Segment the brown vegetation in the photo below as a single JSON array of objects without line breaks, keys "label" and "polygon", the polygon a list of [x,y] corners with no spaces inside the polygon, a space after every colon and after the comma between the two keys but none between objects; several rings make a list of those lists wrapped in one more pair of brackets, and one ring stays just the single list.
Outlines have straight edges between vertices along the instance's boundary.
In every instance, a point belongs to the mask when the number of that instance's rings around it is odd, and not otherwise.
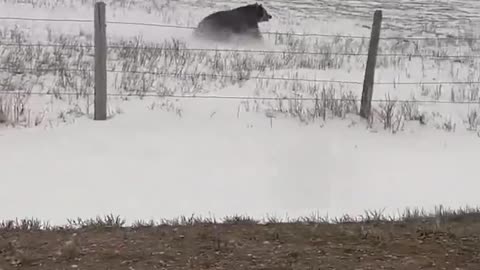
[{"label": "brown vegetation", "polygon": [[71,221],[69,226],[62,228],[51,228],[35,221],[5,222],[0,232],[0,269],[126,269],[130,270],[149,269],[480,269],[480,233],[479,215],[473,211],[450,214],[438,214],[430,217],[410,216],[398,221],[391,221],[378,217],[356,221],[345,219],[340,222],[328,223],[320,220],[306,219],[285,223],[271,221],[262,224],[248,218],[240,217],[230,218],[221,223],[210,220],[185,219],[181,222],[166,222],[159,224],[138,222],[128,227],[123,226],[124,221],[115,217],[86,221]]}]

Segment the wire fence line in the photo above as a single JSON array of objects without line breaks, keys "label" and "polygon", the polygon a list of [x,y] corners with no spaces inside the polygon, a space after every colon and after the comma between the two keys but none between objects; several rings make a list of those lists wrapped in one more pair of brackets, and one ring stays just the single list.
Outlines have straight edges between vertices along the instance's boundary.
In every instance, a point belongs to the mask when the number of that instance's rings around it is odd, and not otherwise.
[{"label": "wire fence line", "polygon": [[[166,72],[138,71],[108,70],[107,68],[107,73],[125,73],[145,75],[152,75],[176,77],[194,77],[192,78],[207,77],[224,78],[235,79],[240,81],[257,80],[293,81],[297,81],[313,83],[333,83],[342,84],[363,85],[363,81],[334,80],[332,79],[317,79],[295,78],[285,77],[263,76],[258,75],[256,76],[248,76],[242,77],[237,75],[202,73]],[[89,69],[85,69],[79,68],[75,69],[65,68],[29,68],[15,69],[8,67],[0,67],[0,70],[6,71],[17,74],[23,74],[27,71],[28,72],[68,72],[89,73],[93,73],[96,71]],[[424,82],[420,81],[414,82],[397,82],[374,82],[375,85],[479,85],[480,81],[428,81]]]},{"label": "wire fence line", "polygon": [[36,47],[57,48],[68,48],[72,49],[85,48],[93,49],[95,45],[79,44],[60,44],[40,43],[6,43],[0,42],[0,46],[7,47]]},{"label": "wire fence line", "polygon": [[[265,80],[288,81],[295,81],[315,83],[330,83],[347,84],[362,85],[364,82],[352,81],[341,80],[321,79],[316,79],[294,78],[284,77],[262,76],[259,75],[255,76],[250,76],[240,77],[237,75],[217,74],[201,73],[186,73],[164,72],[160,72],[138,71],[128,71],[125,73],[155,75],[177,77],[194,77],[192,78],[201,77],[208,77],[223,78],[236,79],[241,81],[254,80]],[[107,72],[118,73],[124,73],[123,71],[115,70],[107,71]]]},{"label": "wire fence line", "polygon": [[[137,50],[160,51],[168,51],[207,52],[218,53],[216,52],[236,53],[269,54],[296,55],[310,55],[333,56],[358,56],[367,57],[369,53],[339,52],[326,52],[296,51],[265,50],[228,49],[210,48],[174,48],[164,47],[142,46],[109,45],[107,49],[128,49]],[[413,54],[405,53],[400,54],[398,53],[379,53],[376,57],[388,57],[411,58],[443,59],[463,59],[465,58],[476,59],[480,58],[480,55],[435,55],[412,53]],[[83,48],[94,49],[93,45],[80,44],[76,45],[65,44],[25,43],[0,43],[0,46],[9,47],[43,47],[76,49]]]},{"label": "wire fence line", "polygon": [[[256,50],[234,49],[194,48],[169,48],[153,47],[149,47],[121,46],[113,45],[108,48],[123,49],[150,50],[180,51],[187,51],[210,52],[219,52],[242,53],[267,54],[281,54],[286,55],[290,54],[297,55],[313,55],[336,56],[368,56],[368,53],[344,52],[335,52],[321,51],[317,52],[303,51],[291,51],[269,50]],[[480,58],[480,55],[438,55],[416,54],[410,54],[406,53],[402,54],[388,53],[380,53],[375,55],[378,57],[403,57],[407,58],[411,57],[428,58]]]},{"label": "wire fence line", "polygon": [[[193,73],[195,74],[187,73],[161,72],[137,71],[131,71],[107,70],[107,72],[120,73],[146,74],[153,75],[172,76],[199,77],[212,77],[229,78],[241,80],[269,80],[292,81],[298,81],[316,83],[333,83],[344,84],[363,85],[363,81],[350,81],[342,80],[320,79],[287,78],[283,77],[255,76],[248,76],[244,78],[240,78],[235,75],[216,74],[200,73]],[[476,84],[480,84],[480,81],[469,81],[471,82],[463,81],[429,81],[425,82],[374,82],[375,85],[445,85],[466,84],[471,85]]]},{"label": "wire fence line", "polygon": [[[304,33],[265,31],[263,31],[262,34],[273,35],[289,35],[293,36],[314,37],[326,37],[339,38],[362,39],[370,39],[370,36],[346,35],[325,34],[317,33]],[[13,17],[0,16],[0,20],[32,21],[39,22],[61,22],[84,23],[93,23],[94,21],[90,19],[64,19],[42,18]],[[480,37],[453,37],[455,36],[447,37],[400,37],[391,36],[389,37],[380,37],[380,39],[385,40],[402,40],[406,41],[410,40],[414,40],[418,41],[423,40],[455,40],[476,41],[480,40]],[[120,25],[147,26],[164,28],[187,29],[192,30],[197,28],[193,26],[188,26],[174,25],[154,23],[134,22],[108,21],[107,20],[107,24]]]},{"label": "wire fence line", "polygon": [[[264,100],[279,101],[283,100],[304,101],[317,101],[324,100],[350,102],[361,102],[361,99],[355,98],[334,98],[328,97],[324,98],[318,97],[282,97],[248,96],[232,96],[210,95],[169,95],[150,92],[146,92],[142,93],[107,93],[107,96],[114,97],[126,97],[130,96],[139,97],[159,97],[164,98],[187,99],[209,99],[232,100]],[[391,102],[410,103],[439,104],[471,104],[480,105],[480,100],[474,101],[463,101],[441,100],[427,100],[405,99],[397,99],[392,98],[388,99],[372,99],[372,102],[379,103]],[[93,93],[58,92],[40,92],[24,90],[26,91],[12,91],[0,90],[0,94],[11,95],[22,95],[29,94],[27,95],[50,96],[60,95],[71,96],[94,96]]]},{"label": "wire fence line", "polygon": [[[253,79],[256,80],[266,80],[289,81],[298,81],[316,83],[326,83],[353,84],[360,85],[364,82],[352,81],[335,80],[321,79],[313,79],[291,78],[286,77],[252,76],[241,77],[234,75],[221,74],[199,73],[168,72],[135,71],[109,70],[107,68],[107,73],[125,73],[145,75],[154,75],[176,77],[191,77],[195,78],[200,77],[208,77],[223,78],[236,79],[240,81],[245,81]],[[0,70],[7,71],[17,74],[22,74],[26,71],[31,72],[64,72],[68,71],[81,73],[86,72],[94,73],[94,70],[84,69],[70,69],[48,68],[25,68],[20,70],[7,67],[0,67]]]},{"label": "wire fence line", "polygon": [[[200,73],[168,72],[134,71],[114,70],[106,70],[110,73],[124,73],[178,77],[206,77],[229,78],[241,81],[254,79],[257,80],[268,80],[295,81],[315,83],[335,83],[344,84],[363,85],[363,82],[357,81],[318,79],[292,78],[268,76],[254,76]],[[112,44],[107,48],[115,49],[155,50],[215,52],[267,53],[278,54],[330,55],[357,56],[368,56],[368,53],[328,52],[282,51],[231,49],[189,48],[170,48],[139,46],[127,46]],[[149,93],[144,93],[140,94],[133,94],[133,96],[148,96],[176,98],[228,99],[257,100],[318,100],[318,98],[286,97],[259,97],[237,96],[203,96],[195,95],[191,96],[177,95],[164,95]],[[16,69],[9,67],[0,67],[0,70],[21,74],[26,71],[37,72],[79,72],[83,73],[87,72],[94,73],[94,70],[80,68],[76,69],[64,68],[30,68]],[[437,85],[458,84],[467,85],[480,84],[480,81],[442,81],[420,82],[394,82],[375,82],[374,85]],[[0,43],[0,46],[21,47],[21,46],[36,47],[81,48],[94,48],[94,45],[78,44],[48,44]],[[387,54],[377,54],[378,57],[410,57],[437,58],[480,58],[480,55],[433,55],[411,54],[398,54],[391,53]],[[0,20],[20,20],[29,21],[60,22],[93,23],[93,20],[79,19],[63,19],[11,17],[0,17]],[[265,34],[301,36],[308,37],[326,37],[360,39],[370,39],[370,37],[345,35],[288,33],[283,32],[262,32]],[[176,28],[195,29],[195,27],[150,23],[107,21],[107,24],[128,25],[161,27],[166,28]],[[380,39],[389,40],[439,40],[443,39],[450,40],[458,39],[465,40],[480,40],[480,38],[447,37],[443,38],[437,37],[433,38],[429,37],[380,37]],[[432,100],[428,101],[422,100],[395,100],[395,102],[462,104],[479,104],[479,101],[452,101]],[[79,96],[94,95],[90,93],[72,93],[66,92],[62,93],[58,92],[53,93],[37,92],[0,91],[0,93],[7,94],[54,95],[62,94]],[[351,101],[359,102],[359,99],[329,98],[330,100]],[[132,96],[132,94],[114,93],[107,93],[108,96]],[[383,102],[388,101],[376,99],[371,102]]]},{"label": "wire fence line", "polygon": [[85,69],[77,68],[75,69],[69,68],[23,68],[19,69],[8,67],[0,67],[0,71],[5,71],[10,72],[16,74],[23,74],[27,72],[31,73],[38,72],[65,72],[84,73],[88,72],[90,73],[94,73],[94,70],[89,69]]}]

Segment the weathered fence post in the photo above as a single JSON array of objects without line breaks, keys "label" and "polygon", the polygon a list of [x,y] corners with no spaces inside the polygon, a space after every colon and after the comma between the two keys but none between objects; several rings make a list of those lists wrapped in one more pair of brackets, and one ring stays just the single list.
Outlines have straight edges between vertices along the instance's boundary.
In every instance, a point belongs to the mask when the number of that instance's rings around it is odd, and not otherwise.
[{"label": "weathered fence post", "polygon": [[106,31],[105,8],[105,2],[96,2],[94,10],[94,25],[95,31],[94,36],[95,72],[95,79],[94,110],[94,120],[106,120],[107,116],[107,77],[106,64],[107,50]]},{"label": "weathered fence post", "polygon": [[382,20],[382,10],[375,10],[374,16],[369,46],[368,56],[364,78],[362,96],[361,100],[360,115],[362,117],[368,119],[370,115],[371,109],[371,103],[373,94],[374,78],[377,54],[380,35],[381,24]]}]

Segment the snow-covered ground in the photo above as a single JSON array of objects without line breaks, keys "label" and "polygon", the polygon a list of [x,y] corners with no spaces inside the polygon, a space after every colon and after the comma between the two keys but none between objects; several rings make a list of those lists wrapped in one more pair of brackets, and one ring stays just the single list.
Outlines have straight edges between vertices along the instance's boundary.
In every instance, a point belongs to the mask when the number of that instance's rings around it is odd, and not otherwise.
[{"label": "snow-covered ground", "polygon": [[346,214],[362,214],[365,209],[378,210],[385,208],[386,214],[396,214],[407,206],[431,209],[438,204],[453,207],[478,204],[478,154],[480,150],[479,139],[469,135],[453,135],[440,131],[424,129],[396,136],[368,132],[361,128],[349,128],[344,121],[332,121],[327,129],[316,124],[304,125],[290,119],[269,120],[255,113],[244,113],[237,120],[232,103],[216,103],[214,112],[204,108],[202,102],[194,101],[182,117],[159,109],[147,110],[142,102],[130,102],[124,105],[125,111],[106,123],[82,119],[61,128],[2,131],[0,139],[2,174],[1,218],[31,216],[49,220],[54,224],[64,223],[66,218],[85,217],[113,213],[122,215],[129,220],[169,218],[191,214],[220,217],[237,214],[245,214],[260,218],[269,216],[286,217],[308,216],[313,213],[334,217]]},{"label": "snow-covered ground", "polygon": [[[82,97],[93,90],[93,48],[23,47],[17,44],[36,42],[67,45],[92,44],[92,23],[37,22],[0,19],[0,39],[4,45],[0,45],[0,90],[19,91],[26,95],[0,95],[0,104],[7,121],[17,124],[0,126],[0,182],[4,188],[0,192],[0,219],[33,216],[56,224],[65,222],[66,218],[87,217],[111,213],[120,214],[129,220],[166,218],[190,214],[218,216],[244,214],[256,217],[272,215],[293,217],[317,212],[322,215],[362,214],[365,209],[385,209],[387,214],[394,214],[406,207],[432,207],[439,204],[451,207],[479,204],[475,193],[480,142],[479,71],[478,44],[467,40],[382,40],[379,54],[415,54],[411,57],[379,55],[374,98],[375,118],[371,124],[356,117],[359,103],[348,100],[360,98],[366,57],[341,54],[366,53],[369,40],[326,37],[266,35],[265,45],[256,45],[255,50],[305,51],[318,53],[307,55],[270,53],[212,52],[183,50],[209,47],[191,40],[191,30],[109,23],[107,29],[109,42],[108,77],[110,119],[104,122],[92,121],[93,99]],[[358,1],[344,1],[334,9],[330,1],[315,9],[310,2],[273,1],[264,4],[275,19],[261,26],[263,31],[293,32],[369,36],[370,14],[363,16],[358,11],[383,6],[373,1],[359,7]],[[232,3],[181,1],[108,1],[107,22],[139,22],[193,26],[204,16],[215,9],[236,6]],[[470,12],[453,7],[447,12],[460,23],[450,28],[440,3],[436,9],[415,10],[409,0],[397,7],[415,19],[399,17],[390,4],[384,2],[385,36],[432,36],[443,33],[469,38],[479,36],[466,24],[461,24]],[[29,3],[6,0],[0,4],[0,17],[92,19],[92,1],[36,1]],[[311,98],[318,96],[321,100],[282,100],[167,98],[151,97],[155,94]],[[267,77],[285,77],[309,80],[335,80],[327,82],[272,80]],[[422,15],[426,21],[438,20],[435,28],[422,29]],[[468,58],[439,59],[433,55],[474,55]],[[133,45],[158,46],[158,50],[127,48]],[[417,82],[455,82],[468,82],[472,84],[422,84]],[[159,73],[176,73],[180,70],[193,76],[164,76]],[[27,72],[14,75],[1,67]],[[29,93],[56,93],[46,97]],[[392,126],[384,129],[386,120],[392,120]],[[431,103],[401,102],[412,99]],[[253,49],[238,44],[235,49]],[[141,99],[128,94],[147,95]],[[64,69],[58,73],[47,69]],[[471,104],[449,104],[458,101]]]}]

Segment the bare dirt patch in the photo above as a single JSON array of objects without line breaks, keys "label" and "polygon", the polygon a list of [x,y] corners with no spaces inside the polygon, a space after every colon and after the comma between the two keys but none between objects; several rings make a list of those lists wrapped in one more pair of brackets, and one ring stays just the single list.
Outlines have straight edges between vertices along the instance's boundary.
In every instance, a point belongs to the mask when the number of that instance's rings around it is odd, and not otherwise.
[{"label": "bare dirt patch", "polygon": [[205,222],[193,222],[189,224],[161,225],[137,225],[125,227],[113,222],[70,228],[56,228],[38,229],[33,226],[14,226],[5,222],[0,232],[0,269],[126,269],[130,270],[147,269],[480,269],[480,223],[477,215],[466,215],[461,217],[450,217],[447,222],[435,218],[393,222],[383,221],[345,222],[333,224],[318,222],[268,223],[264,224],[238,219],[234,222],[223,223]]}]

